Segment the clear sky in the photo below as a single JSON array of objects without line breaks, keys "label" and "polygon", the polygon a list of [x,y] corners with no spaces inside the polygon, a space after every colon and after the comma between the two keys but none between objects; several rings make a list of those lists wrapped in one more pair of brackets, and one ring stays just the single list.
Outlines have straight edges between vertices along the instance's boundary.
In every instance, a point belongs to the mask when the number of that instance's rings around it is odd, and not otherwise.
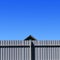
[{"label": "clear sky", "polygon": [[28,36],[31,35],[40,40],[47,40],[45,39],[50,40],[59,40],[60,38],[60,0],[0,0],[0,40],[15,40],[17,39],[22,40]]}]

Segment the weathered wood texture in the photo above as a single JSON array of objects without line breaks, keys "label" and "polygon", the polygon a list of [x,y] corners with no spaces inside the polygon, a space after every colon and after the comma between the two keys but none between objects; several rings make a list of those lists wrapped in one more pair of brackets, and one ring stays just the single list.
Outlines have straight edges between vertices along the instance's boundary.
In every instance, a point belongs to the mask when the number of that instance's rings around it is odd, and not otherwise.
[{"label": "weathered wood texture", "polygon": [[[47,40],[41,41],[43,40],[40,41],[36,41],[38,40],[34,41],[27,41],[29,40],[25,41],[15,40],[3,40],[5,41],[0,40],[0,60],[60,60],[60,40],[50,40],[52,41]],[[31,43],[31,42],[32,42],[32,46]]]}]

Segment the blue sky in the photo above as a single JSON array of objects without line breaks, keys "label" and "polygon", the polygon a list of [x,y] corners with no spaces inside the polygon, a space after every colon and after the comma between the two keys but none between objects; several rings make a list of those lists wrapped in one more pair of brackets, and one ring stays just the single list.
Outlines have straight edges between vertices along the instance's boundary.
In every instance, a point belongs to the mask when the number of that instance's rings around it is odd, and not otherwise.
[{"label": "blue sky", "polygon": [[28,36],[31,35],[38,39],[39,40],[47,40],[45,39],[50,40],[59,40],[60,38],[60,1],[58,0],[0,0],[0,40],[15,40],[17,39],[22,40]]}]

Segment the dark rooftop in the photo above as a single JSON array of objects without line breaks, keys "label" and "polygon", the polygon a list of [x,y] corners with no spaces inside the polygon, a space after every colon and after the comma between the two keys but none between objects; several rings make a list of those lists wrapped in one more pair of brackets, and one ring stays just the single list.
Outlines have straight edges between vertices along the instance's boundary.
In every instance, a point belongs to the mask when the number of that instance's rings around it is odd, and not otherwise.
[{"label": "dark rooftop", "polygon": [[23,40],[38,40],[33,37],[33,36],[29,35],[28,37]]}]

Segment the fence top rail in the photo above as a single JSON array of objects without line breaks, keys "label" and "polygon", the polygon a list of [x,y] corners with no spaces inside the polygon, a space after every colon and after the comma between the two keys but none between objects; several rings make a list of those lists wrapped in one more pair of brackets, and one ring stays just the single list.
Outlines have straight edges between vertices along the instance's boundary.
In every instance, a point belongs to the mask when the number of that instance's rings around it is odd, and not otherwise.
[{"label": "fence top rail", "polygon": [[[31,47],[29,46],[31,45],[19,45],[21,46],[15,45],[7,45],[3,46],[0,46],[0,48],[5,47]],[[35,46],[31,46],[32,47],[60,47],[60,45],[33,45]]]}]

